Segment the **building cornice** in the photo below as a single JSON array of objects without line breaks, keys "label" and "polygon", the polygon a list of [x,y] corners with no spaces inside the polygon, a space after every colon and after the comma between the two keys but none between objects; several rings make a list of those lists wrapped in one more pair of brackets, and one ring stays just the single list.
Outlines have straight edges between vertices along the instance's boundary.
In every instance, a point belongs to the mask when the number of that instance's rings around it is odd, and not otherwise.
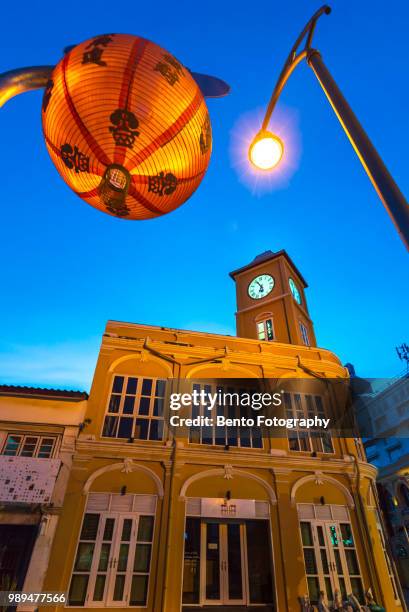
[{"label": "building cornice", "polygon": [[304,288],[308,288],[308,284],[286,251],[283,249],[277,252],[267,252],[263,255],[256,257],[253,261],[248,264],[229,273],[230,277],[234,280],[236,276],[240,274],[249,270],[256,270],[260,267],[263,267],[266,263],[278,258],[283,257],[287,260],[287,262],[297,275],[303,284]]},{"label": "building cornice", "polygon": [[[185,334],[183,338],[186,342],[177,341],[171,341],[155,337],[163,331],[158,329],[155,334],[142,335],[137,337],[121,336],[114,333],[104,334],[103,343],[104,348],[141,352],[150,349],[183,365],[185,361],[197,359],[219,360],[226,356],[231,364],[261,366],[265,368],[281,369],[300,373],[304,373],[302,365],[327,377],[348,378],[347,372],[333,353],[324,349],[279,343],[270,343],[247,339],[226,337],[226,344],[217,346],[191,344],[187,341],[189,334]],[[213,335],[203,335],[203,338],[208,340]],[[143,325],[139,331],[147,331]],[[224,338],[220,336],[216,339]]]},{"label": "building cornice", "polygon": [[[173,455],[175,463],[194,465],[201,467],[212,465],[217,467],[226,463],[241,467],[271,470],[288,470],[292,472],[306,472],[325,471],[325,473],[342,474],[355,478],[356,472],[356,466],[349,454],[343,457],[310,457],[303,454],[299,456],[284,454],[276,456],[267,450],[230,449],[229,451],[206,447],[177,446],[175,454],[173,447],[165,444],[153,447],[133,444],[119,444],[115,441],[89,440],[78,439],[73,463],[95,460],[116,461],[120,459],[129,458],[138,461],[147,461],[161,463],[170,461]],[[376,479],[377,470],[373,465],[363,462],[359,462],[361,476]]]}]

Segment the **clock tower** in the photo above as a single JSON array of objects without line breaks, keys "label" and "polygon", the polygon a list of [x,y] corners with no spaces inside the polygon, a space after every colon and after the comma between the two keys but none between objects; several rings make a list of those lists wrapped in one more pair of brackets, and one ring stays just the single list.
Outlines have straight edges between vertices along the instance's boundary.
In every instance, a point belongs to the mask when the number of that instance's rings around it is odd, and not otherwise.
[{"label": "clock tower", "polygon": [[262,341],[271,341],[310,346],[316,346],[313,324],[309,316],[305,295],[306,282],[285,250],[275,252],[267,251],[258,256],[249,264],[230,273],[236,284],[237,307],[236,318],[237,336],[258,339]]}]

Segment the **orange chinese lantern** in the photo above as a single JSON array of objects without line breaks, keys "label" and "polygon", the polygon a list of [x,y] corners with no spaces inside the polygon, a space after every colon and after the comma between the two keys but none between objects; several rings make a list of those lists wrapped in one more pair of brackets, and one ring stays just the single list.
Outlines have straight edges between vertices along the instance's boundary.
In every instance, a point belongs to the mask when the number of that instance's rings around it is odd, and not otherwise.
[{"label": "orange chinese lantern", "polygon": [[59,173],[76,194],[93,206],[104,212],[127,219],[148,219],[170,212],[185,202],[197,188],[203,178],[209,163],[211,151],[211,127],[206,104],[202,93],[190,72],[172,55],[154,43],[137,36],[117,34],[109,34],[93,38],[72,48],[54,68],[44,94],[42,110],[44,136],[49,153]]}]

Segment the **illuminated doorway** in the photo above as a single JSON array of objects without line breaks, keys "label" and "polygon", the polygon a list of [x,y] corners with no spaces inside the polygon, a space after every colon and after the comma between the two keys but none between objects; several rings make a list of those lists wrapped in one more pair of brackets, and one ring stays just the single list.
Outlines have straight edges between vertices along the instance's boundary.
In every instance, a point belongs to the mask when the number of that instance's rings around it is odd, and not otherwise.
[{"label": "illuminated doorway", "polygon": [[183,606],[247,606],[264,604],[269,606],[268,610],[274,610],[273,602],[274,598],[270,529],[269,520],[228,520],[209,518],[186,517],[184,563],[183,590]]}]

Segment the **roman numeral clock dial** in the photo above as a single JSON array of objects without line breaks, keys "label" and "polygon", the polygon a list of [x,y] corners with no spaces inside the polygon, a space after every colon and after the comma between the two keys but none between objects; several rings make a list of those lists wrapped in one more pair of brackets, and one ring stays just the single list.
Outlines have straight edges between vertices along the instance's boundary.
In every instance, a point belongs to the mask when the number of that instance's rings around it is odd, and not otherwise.
[{"label": "roman numeral clock dial", "polygon": [[266,297],[273,290],[274,286],[274,278],[270,275],[266,274],[262,274],[254,278],[250,283],[248,287],[248,295],[253,299],[260,299]]}]

